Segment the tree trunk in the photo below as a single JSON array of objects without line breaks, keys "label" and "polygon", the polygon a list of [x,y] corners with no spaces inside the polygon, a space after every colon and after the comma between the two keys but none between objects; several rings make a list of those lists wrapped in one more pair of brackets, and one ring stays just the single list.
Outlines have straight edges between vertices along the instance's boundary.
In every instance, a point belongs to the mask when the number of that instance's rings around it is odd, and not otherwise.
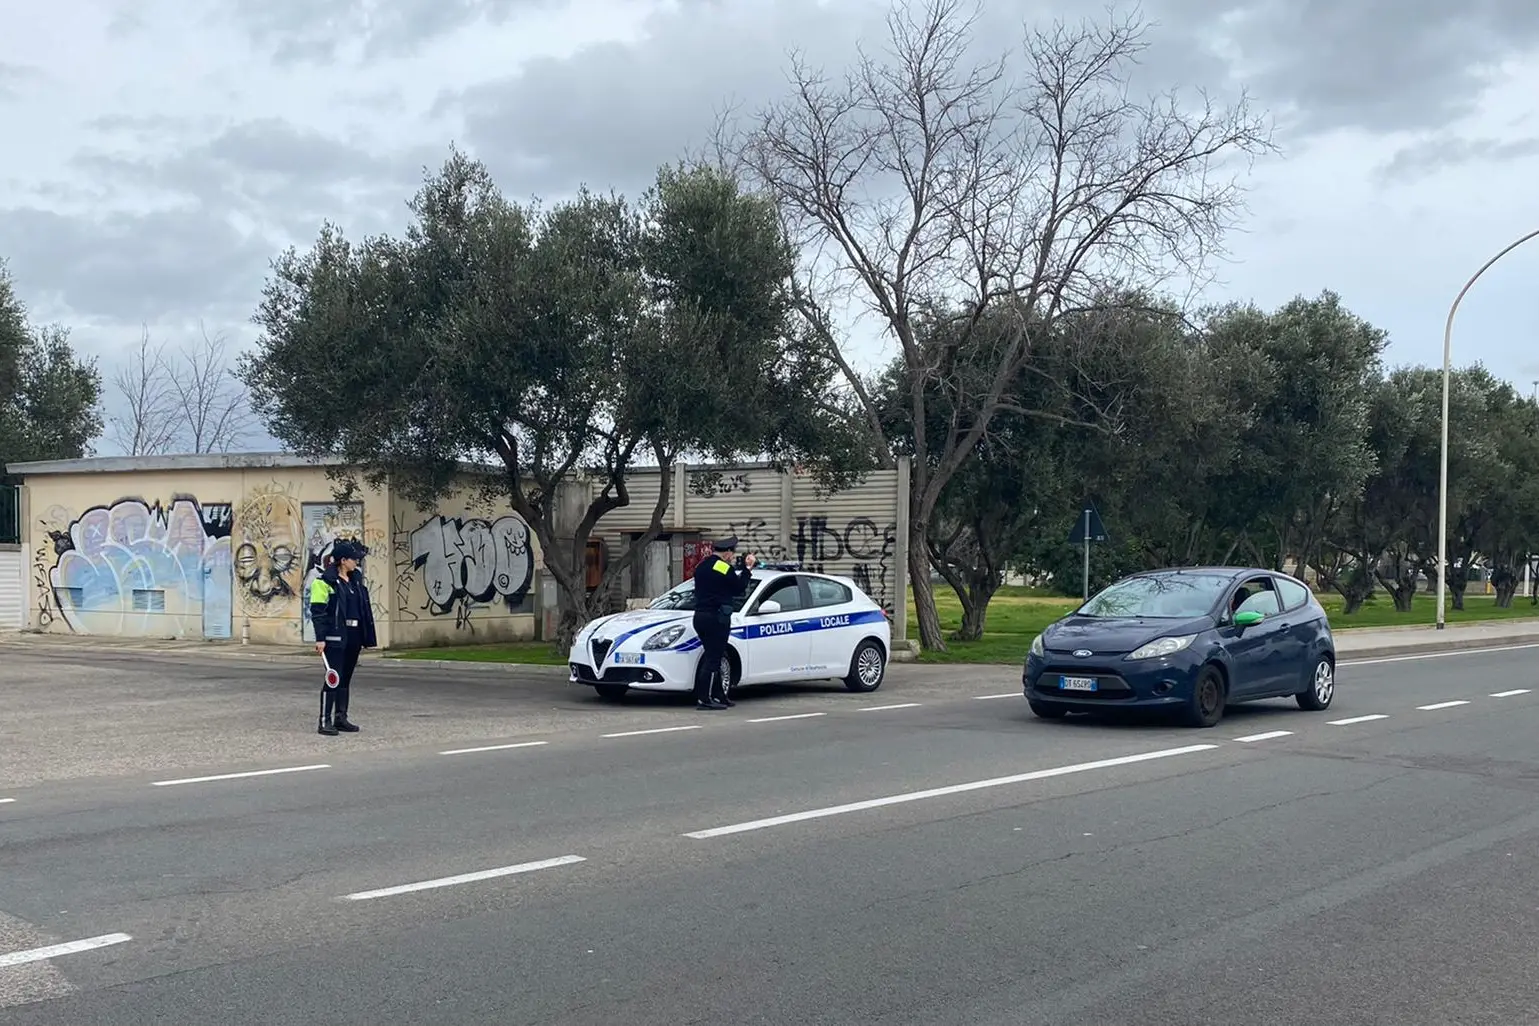
[{"label": "tree trunk", "polygon": [[960,628],[953,636],[960,641],[980,641],[984,635],[989,604],[1001,585],[1000,575],[976,570],[969,575],[969,582],[964,594],[959,594],[963,608],[963,615]]},{"label": "tree trunk", "polygon": [[1519,576],[1509,566],[1501,566],[1493,569],[1492,580],[1496,596],[1496,608],[1510,609],[1521,582]]},{"label": "tree trunk", "polygon": [[[909,575],[914,598],[921,647],[927,651],[947,651],[936,606],[925,532],[922,527],[916,528],[911,527],[908,553]],[[898,600],[903,601],[905,597],[899,596]]]},{"label": "tree trunk", "polygon": [[1374,582],[1371,576],[1358,567],[1344,574],[1334,575],[1330,584],[1344,599],[1344,614],[1349,615],[1357,613],[1374,592]]},{"label": "tree trunk", "polygon": [[1416,586],[1416,580],[1413,576],[1399,579],[1390,590],[1395,609],[1399,612],[1407,613],[1412,610]]}]

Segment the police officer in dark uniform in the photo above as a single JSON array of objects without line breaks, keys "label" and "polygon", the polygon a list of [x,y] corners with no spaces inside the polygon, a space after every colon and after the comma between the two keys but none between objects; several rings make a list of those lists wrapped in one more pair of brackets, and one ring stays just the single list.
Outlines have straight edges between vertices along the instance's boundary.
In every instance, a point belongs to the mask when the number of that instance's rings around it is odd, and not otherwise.
[{"label": "police officer in dark uniform", "polygon": [[362,649],[377,646],[376,631],[369,594],[358,564],[369,552],[361,543],[348,539],[340,539],[334,543],[329,563],[323,574],[312,582],[309,597],[316,649],[338,675],[339,682],[334,689],[322,685],[321,710],[318,733],[334,737],[340,732],[356,732],[360,729],[347,718],[350,682]]},{"label": "police officer in dark uniform", "polygon": [[730,636],[732,615],[738,598],[746,594],[752,582],[751,571],[757,560],[754,554],[738,559],[735,566],[728,561],[739,543],[734,535],[714,543],[714,555],[698,564],[694,574],[695,609],[693,615],[693,625],[703,647],[696,669],[694,691],[698,710],[723,710],[733,704],[726,696],[726,682],[722,677],[721,666]]}]

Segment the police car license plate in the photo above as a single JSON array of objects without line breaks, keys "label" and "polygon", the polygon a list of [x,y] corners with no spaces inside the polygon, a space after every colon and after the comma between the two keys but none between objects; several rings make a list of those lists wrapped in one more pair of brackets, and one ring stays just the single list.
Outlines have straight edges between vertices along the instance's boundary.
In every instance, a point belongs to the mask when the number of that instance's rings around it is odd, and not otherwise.
[{"label": "police car license plate", "polygon": [[643,665],[645,657],[643,653],[616,653],[615,658],[616,664]]},{"label": "police car license plate", "polygon": [[1060,676],[1059,683],[1061,690],[1095,692],[1098,688],[1098,681],[1094,678]]}]

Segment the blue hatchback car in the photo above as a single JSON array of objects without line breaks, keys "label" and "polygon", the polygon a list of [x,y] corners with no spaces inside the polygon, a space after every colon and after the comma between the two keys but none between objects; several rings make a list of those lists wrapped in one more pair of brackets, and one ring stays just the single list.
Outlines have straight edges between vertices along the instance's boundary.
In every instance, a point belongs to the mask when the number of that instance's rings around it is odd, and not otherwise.
[{"label": "blue hatchback car", "polygon": [[1112,584],[1034,639],[1023,670],[1023,690],[1033,712],[1043,718],[1060,718],[1068,713],[1131,709],[1171,710],[1192,726],[1211,727],[1219,722],[1228,703],[1293,696],[1303,710],[1328,709],[1334,696],[1335,647],[1327,616],[1311,591],[1292,576],[1259,569],[1219,567],[1170,569],[1137,574]]}]

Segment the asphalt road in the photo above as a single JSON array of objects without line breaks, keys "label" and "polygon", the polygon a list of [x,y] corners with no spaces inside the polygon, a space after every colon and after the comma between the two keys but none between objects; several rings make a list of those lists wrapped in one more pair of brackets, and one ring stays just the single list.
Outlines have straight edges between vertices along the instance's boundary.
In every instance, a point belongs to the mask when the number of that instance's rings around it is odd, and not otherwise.
[{"label": "asphalt road", "polygon": [[1537,648],[1343,666],[1334,708],[1316,715],[1285,701],[1235,709],[1212,731],[1148,722],[1038,721],[998,679],[896,677],[874,696],[801,689],[707,715],[661,702],[639,710],[586,704],[538,735],[487,736],[449,749],[423,739],[394,748],[316,737],[318,756],[255,763],[244,748],[220,771],[265,775],[206,780],[162,776],[149,763],[130,772],[57,773],[2,791],[0,809],[0,1023],[106,1023],[679,1024],[994,1026],[1029,1024],[1514,1024],[1535,1021],[1539,788]]}]

